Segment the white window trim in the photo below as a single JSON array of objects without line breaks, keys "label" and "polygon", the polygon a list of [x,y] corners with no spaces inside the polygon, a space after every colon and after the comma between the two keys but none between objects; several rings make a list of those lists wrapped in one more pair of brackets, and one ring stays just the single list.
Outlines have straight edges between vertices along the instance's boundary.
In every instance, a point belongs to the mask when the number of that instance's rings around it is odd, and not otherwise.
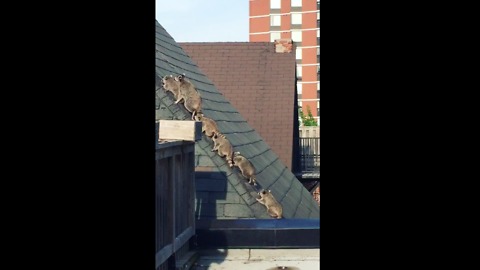
[{"label": "white window trim", "polygon": [[[270,41],[273,42],[277,39],[280,39],[281,38],[281,34],[277,32],[273,32],[271,33],[270,34]],[[273,37],[273,34],[278,34],[278,36]]]},{"label": "white window trim", "polygon": [[296,59],[302,59],[303,55],[303,51],[302,48],[296,48],[296,54],[295,52]]},{"label": "white window trim", "polygon": [[[283,1],[279,0],[270,0],[270,9],[280,9],[281,7],[281,2]],[[275,5],[272,4],[277,4]]]},{"label": "white window trim", "polygon": [[300,14],[311,13],[318,13],[318,10],[313,10],[311,11],[303,11],[284,13],[278,13],[272,14],[270,13],[265,15],[261,15],[249,16],[249,18],[258,18],[269,17],[271,15],[280,15],[284,16],[296,13],[302,13]]},{"label": "white window trim", "polygon": [[[302,42],[303,40],[303,36],[302,31],[292,31],[291,34],[291,39],[295,42]],[[299,39],[297,39],[297,35],[301,35],[299,37]],[[295,33],[295,38],[294,36]]]},{"label": "white window trim", "polygon": [[298,83],[297,84],[297,94],[302,94],[303,88],[302,84]]},{"label": "white window trim", "polygon": [[[291,7],[302,7],[302,0],[297,0],[295,1],[296,0],[291,0]],[[295,5],[294,6],[294,2],[296,2],[297,5]]]},{"label": "white window trim", "polygon": [[310,31],[318,30],[321,28],[310,28],[308,29],[299,29],[281,30],[276,30],[264,32],[256,32],[250,33],[250,35],[259,34],[266,34],[274,32],[286,33],[295,31],[299,32]]},{"label": "white window trim", "polygon": [[317,66],[321,65],[318,63],[314,63],[316,64],[298,64],[296,65],[303,66]]},{"label": "white window trim", "polygon": [[316,80],[317,81],[302,81],[304,80],[296,82],[299,84],[316,84],[320,82]]},{"label": "white window trim", "polygon": [[302,77],[303,73],[303,69],[302,66],[297,65],[296,69],[297,77]]},{"label": "white window trim", "polygon": [[[281,26],[281,17],[277,15],[271,15],[270,18],[270,26]],[[278,25],[277,24],[273,24],[274,20],[273,19],[274,17],[278,17],[279,18]]]},{"label": "white window trim", "polygon": [[299,46],[295,48],[299,48],[306,49],[316,48],[320,48],[320,46],[318,45],[314,45],[316,46]]},{"label": "white window trim", "polygon": [[319,101],[321,100],[317,98],[315,99],[305,99],[301,98],[303,99],[298,99],[298,100],[303,102],[304,101]]},{"label": "white window trim", "polygon": [[[291,15],[291,24],[296,25],[301,25],[303,20],[303,15],[301,14],[295,13]],[[299,21],[300,22],[294,22],[294,18],[298,18],[296,19],[300,18]],[[297,16],[298,15],[300,16]]]}]

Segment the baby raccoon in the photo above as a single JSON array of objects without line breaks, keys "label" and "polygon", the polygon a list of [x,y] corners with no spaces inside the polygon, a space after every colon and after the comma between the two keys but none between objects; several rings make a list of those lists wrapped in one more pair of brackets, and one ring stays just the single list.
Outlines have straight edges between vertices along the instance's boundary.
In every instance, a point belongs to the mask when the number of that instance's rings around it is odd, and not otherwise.
[{"label": "baby raccoon", "polygon": [[196,114],[195,119],[197,121],[201,121],[202,123],[202,132],[203,132],[207,135],[205,136],[212,137],[214,133],[215,132],[219,133],[217,125],[215,121],[209,118],[205,117],[203,113],[200,112]]},{"label": "baby raccoon", "polygon": [[228,163],[230,167],[233,167],[233,148],[231,144],[225,136],[225,135],[221,134],[217,132],[213,132],[213,136],[212,138],[214,142],[214,145],[212,150],[210,151],[219,151],[217,152],[221,157],[225,156]]},{"label": "baby raccoon", "polygon": [[267,212],[271,217],[279,219],[282,218],[282,211],[283,213],[282,207],[276,200],[273,196],[270,190],[266,191],[267,190],[263,190],[257,194],[261,195],[260,196],[260,199],[256,198],[257,201],[262,204],[266,206],[267,210]]},{"label": "baby raccoon", "polygon": [[171,75],[167,75],[162,78],[162,86],[165,90],[167,92],[171,92],[176,100],[177,100],[179,92],[180,83]]},{"label": "baby raccoon", "polygon": [[179,103],[183,99],[184,101],[184,105],[187,110],[192,113],[192,120],[195,120],[195,115],[201,111],[201,96],[197,91],[192,83],[186,79],[184,75],[180,75],[174,78],[179,84],[179,92],[175,104]]},{"label": "baby raccoon", "polygon": [[248,183],[251,184],[253,183],[255,186],[257,185],[255,175],[255,168],[251,162],[244,157],[240,155],[240,152],[234,152],[234,155],[233,160],[234,164],[233,165],[238,167],[245,178],[249,179]]}]

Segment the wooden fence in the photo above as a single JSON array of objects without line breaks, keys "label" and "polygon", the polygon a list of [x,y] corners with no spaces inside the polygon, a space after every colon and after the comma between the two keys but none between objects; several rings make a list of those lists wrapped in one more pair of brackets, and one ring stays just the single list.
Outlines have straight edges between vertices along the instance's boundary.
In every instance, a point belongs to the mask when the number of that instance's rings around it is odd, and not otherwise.
[{"label": "wooden fence", "polygon": [[195,234],[194,203],[195,196],[194,165],[194,142],[182,141],[172,141],[157,144],[156,149],[156,260],[156,269],[161,270],[168,269],[172,258],[176,259],[184,255],[188,250],[189,239]]}]

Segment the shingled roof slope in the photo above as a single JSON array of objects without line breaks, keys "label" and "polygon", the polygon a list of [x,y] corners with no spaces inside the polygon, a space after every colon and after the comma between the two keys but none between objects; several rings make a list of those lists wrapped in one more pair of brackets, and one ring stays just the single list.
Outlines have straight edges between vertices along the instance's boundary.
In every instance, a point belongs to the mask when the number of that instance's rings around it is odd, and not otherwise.
[{"label": "shingled roof slope", "polygon": [[277,53],[273,42],[193,42],[183,43],[178,43],[191,58],[240,113],[268,144],[290,170],[295,170],[292,166],[292,152],[294,145],[294,130],[298,128],[298,119],[294,119],[296,82],[295,65],[296,67],[295,48],[292,53]]},{"label": "shingled roof slope", "polygon": [[[194,84],[202,97],[202,111],[208,117],[216,121],[219,129],[229,140],[234,147],[234,151],[238,151],[253,163],[257,171],[257,181],[260,188],[270,189],[283,208],[283,214],[285,218],[319,218],[319,207],[310,194],[273,152],[270,148],[232,105],[225,98],[160,24],[156,21],[156,119],[177,119],[189,121],[192,116],[179,104],[174,104],[173,97],[165,92],[161,86],[161,77],[171,74],[175,75],[185,73],[187,78]],[[213,144],[211,140],[203,136],[202,140],[195,143],[196,184],[196,218],[215,218],[219,219],[236,218],[269,218],[265,207],[256,201],[257,191],[245,181],[236,168],[231,169],[223,158],[211,151]]]}]

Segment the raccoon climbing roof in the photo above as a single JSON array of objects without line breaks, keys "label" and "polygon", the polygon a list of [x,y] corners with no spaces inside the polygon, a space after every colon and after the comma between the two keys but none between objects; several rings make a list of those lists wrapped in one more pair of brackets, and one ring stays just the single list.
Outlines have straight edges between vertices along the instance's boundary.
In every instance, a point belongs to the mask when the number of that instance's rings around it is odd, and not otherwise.
[{"label": "raccoon climbing roof", "polygon": [[216,121],[220,132],[224,134],[232,145],[235,151],[239,152],[249,160],[256,168],[257,187],[250,186],[236,167],[230,168],[225,159],[220,157],[216,152],[212,152],[213,141],[205,136],[195,144],[196,208],[197,219],[270,218],[265,207],[256,201],[258,189],[269,189],[283,208],[283,214],[285,218],[319,218],[319,207],[310,194],[282,162],[278,157],[241,115],[219,91],[161,25],[156,21],[156,119],[170,119],[191,121],[191,114],[180,104],[174,104],[174,99],[170,93],[166,93],[162,87],[161,78],[167,75],[173,75],[184,74],[195,86],[202,98],[202,111],[204,115]]}]

